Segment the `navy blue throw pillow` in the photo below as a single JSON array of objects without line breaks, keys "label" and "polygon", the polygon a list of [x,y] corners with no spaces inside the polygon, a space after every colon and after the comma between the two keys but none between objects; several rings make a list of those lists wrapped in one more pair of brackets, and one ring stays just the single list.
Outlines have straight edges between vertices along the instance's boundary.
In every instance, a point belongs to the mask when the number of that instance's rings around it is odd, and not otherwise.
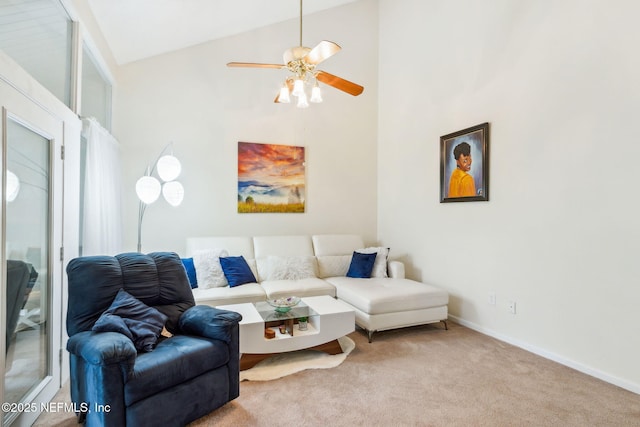
[{"label": "navy blue throw pillow", "polygon": [[137,350],[149,352],[155,348],[158,339],[167,320],[167,317],[156,309],[146,305],[128,293],[124,289],[120,289],[111,305],[100,317],[93,326],[92,330],[96,332],[117,332],[125,335],[132,340]]},{"label": "navy blue throw pillow", "polygon": [[365,254],[357,252],[353,252],[353,254],[349,269],[346,275],[347,277],[358,278],[370,278],[373,267],[376,257],[376,253],[369,254]]},{"label": "navy blue throw pillow", "polygon": [[182,258],[181,260],[186,270],[190,285],[192,289],[198,288],[197,278],[196,271],[194,263],[193,258]]},{"label": "navy blue throw pillow", "polygon": [[230,287],[234,287],[248,283],[256,282],[256,278],[250,268],[243,256],[238,256],[236,257],[221,257],[219,258],[222,269]]}]

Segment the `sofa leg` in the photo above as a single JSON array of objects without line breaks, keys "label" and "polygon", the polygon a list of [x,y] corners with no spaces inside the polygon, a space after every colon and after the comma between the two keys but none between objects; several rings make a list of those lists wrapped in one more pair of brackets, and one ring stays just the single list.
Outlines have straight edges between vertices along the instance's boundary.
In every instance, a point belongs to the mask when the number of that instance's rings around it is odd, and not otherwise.
[{"label": "sofa leg", "polygon": [[448,330],[448,326],[446,318],[445,320],[441,320],[442,323],[444,324],[445,330]]},{"label": "sofa leg", "polygon": [[371,343],[372,341],[373,335],[375,332],[376,331],[367,330],[368,338],[368,342]]}]

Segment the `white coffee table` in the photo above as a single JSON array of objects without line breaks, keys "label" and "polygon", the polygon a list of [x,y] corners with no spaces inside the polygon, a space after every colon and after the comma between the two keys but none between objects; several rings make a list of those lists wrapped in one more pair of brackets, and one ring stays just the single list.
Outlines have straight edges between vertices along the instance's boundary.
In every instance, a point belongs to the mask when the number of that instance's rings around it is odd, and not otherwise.
[{"label": "white coffee table", "polygon": [[[240,324],[240,338],[241,370],[248,369],[260,361],[274,354],[305,349],[310,349],[322,351],[332,354],[337,354],[343,352],[337,339],[350,333],[355,330],[355,312],[346,304],[329,296],[301,297],[301,304],[288,314],[280,315],[276,313],[274,308],[268,307],[266,302],[257,304],[251,303],[218,306],[218,308],[237,312],[241,314],[243,318]],[[297,317],[308,316],[308,325],[307,330],[298,330]],[[265,328],[269,328],[275,331],[275,337],[270,339],[265,337]],[[287,332],[281,333],[277,327],[284,323],[287,327]]]}]

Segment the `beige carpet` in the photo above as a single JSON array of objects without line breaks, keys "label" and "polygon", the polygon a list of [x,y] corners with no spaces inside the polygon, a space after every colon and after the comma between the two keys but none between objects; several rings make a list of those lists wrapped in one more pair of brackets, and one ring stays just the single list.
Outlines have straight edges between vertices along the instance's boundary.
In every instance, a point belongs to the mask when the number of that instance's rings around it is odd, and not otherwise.
[{"label": "beige carpet", "polygon": [[[640,426],[640,396],[458,325],[450,322],[450,331],[445,331],[439,325],[410,328],[376,334],[373,343],[369,344],[364,333],[359,330],[349,335],[357,346],[341,365],[331,369],[307,370],[272,381],[261,382],[245,381],[240,384],[240,397],[189,426],[265,426],[284,425],[307,426],[606,426]],[[75,426],[73,415],[49,414],[38,419],[37,426]],[[55,401],[68,401],[68,387],[63,389]]]}]

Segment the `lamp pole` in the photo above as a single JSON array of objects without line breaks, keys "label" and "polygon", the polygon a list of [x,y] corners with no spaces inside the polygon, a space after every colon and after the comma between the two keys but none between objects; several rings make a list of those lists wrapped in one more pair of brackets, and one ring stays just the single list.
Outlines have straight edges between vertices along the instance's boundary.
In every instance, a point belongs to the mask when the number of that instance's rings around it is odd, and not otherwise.
[{"label": "lamp pole", "polygon": [[138,233],[137,248],[137,252],[141,253],[141,248],[142,248],[141,244],[142,226],[142,222],[145,210],[146,210],[146,204],[144,203],[140,200],[139,203],[138,224]]}]

